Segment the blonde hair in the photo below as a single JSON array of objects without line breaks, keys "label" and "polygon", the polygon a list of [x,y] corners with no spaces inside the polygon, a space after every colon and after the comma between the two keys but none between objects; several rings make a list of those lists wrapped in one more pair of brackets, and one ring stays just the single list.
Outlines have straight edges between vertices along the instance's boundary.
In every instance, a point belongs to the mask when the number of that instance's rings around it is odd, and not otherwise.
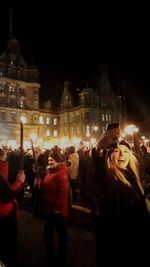
[{"label": "blonde hair", "polygon": [[[138,186],[142,193],[143,195],[144,193],[144,191],[142,185],[140,181],[139,170],[139,163],[137,159],[131,150],[126,147],[126,151],[128,152],[129,156],[129,165],[128,163],[129,168],[133,173]],[[126,178],[123,172],[115,165],[113,163],[110,158],[110,156],[108,156],[107,161],[108,172],[114,177],[114,179],[122,181],[124,184],[130,187],[132,187],[131,184]]]}]

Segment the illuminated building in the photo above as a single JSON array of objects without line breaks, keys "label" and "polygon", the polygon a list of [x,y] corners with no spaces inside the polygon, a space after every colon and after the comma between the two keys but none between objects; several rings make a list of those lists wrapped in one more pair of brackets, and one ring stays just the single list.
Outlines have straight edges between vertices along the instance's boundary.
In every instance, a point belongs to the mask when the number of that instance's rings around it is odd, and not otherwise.
[{"label": "illuminated building", "polygon": [[65,143],[65,144],[78,142],[79,140],[95,142],[95,140],[105,131],[107,122],[122,120],[122,99],[114,94],[112,90],[108,79],[107,70],[103,71],[102,75],[98,82],[95,90],[88,87],[81,90],[78,94],[78,103],[74,105],[74,99],[70,92],[70,85],[68,81],[65,81],[63,93],[60,102],[60,106],[56,111],[52,109],[50,100],[46,102],[43,109],[39,109],[39,91],[40,87],[39,80],[39,70],[35,67],[27,65],[20,52],[19,42],[15,39],[10,39],[6,49],[0,57],[0,124],[1,128],[0,137],[0,143],[14,146],[19,145],[20,137],[20,119],[23,115],[26,119],[24,126],[24,145],[29,147],[31,137],[38,145],[47,146]]}]

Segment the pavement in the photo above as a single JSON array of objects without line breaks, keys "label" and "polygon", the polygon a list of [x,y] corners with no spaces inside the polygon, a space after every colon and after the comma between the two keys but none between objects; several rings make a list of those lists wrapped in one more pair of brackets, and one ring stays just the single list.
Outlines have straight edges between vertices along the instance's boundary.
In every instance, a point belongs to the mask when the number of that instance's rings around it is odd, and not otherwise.
[{"label": "pavement", "polygon": [[[95,235],[92,233],[90,225],[90,213],[88,209],[74,205],[71,214],[71,218],[68,224],[68,244],[67,263],[67,267],[96,267],[95,258]],[[19,209],[19,220],[18,224],[19,238],[18,243],[19,245],[18,249],[19,267],[42,267],[44,259],[44,245],[43,232],[45,221],[34,218],[32,211],[28,208],[24,209]],[[55,239],[56,249],[58,242],[58,237],[55,233]]]}]

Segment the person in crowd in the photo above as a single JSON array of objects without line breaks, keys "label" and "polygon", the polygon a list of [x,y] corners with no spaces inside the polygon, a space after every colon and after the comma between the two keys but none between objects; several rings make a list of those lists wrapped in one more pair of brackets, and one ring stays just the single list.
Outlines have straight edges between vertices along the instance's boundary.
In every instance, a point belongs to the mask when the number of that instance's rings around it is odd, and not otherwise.
[{"label": "person in crowd", "polygon": [[[150,153],[148,153],[147,149],[143,144],[141,147],[141,159],[143,163],[145,172],[150,176]],[[146,181],[149,183],[150,183],[150,180]]]},{"label": "person in crowd", "polygon": [[59,249],[57,257],[59,266],[66,266],[67,239],[67,230],[66,223],[68,215],[68,172],[67,165],[63,162],[60,154],[56,151],[51,151],[48,157],[48,162],[47,171],[46,175],[43,180],[41,180],[40,188],[41,188],[42,197],[44,212],[47,218],[44,230],[45,246],[45,266],[55,266],[55,255],[54,250],[55,252],[54,231],[56,230],[59,236]]},{"label": "person in crowd", "polygon": [[79,182],[78,177],[79,161],[79,156],[77,152],[75,151],[75,147],[73,146],[71,146],[66,149],[68,154],[67,167],[68,165],[69,179],[70,185],[72,192],[72,201],[73,203],[77,203],[79,200]]},{"label": "person in crowd", "polygon": [[79,156],[79,162],[78,175],[80,191],[80,196],[79,205],[82,206],[88,206],[87,195],[87,187],[88,179],[87,175],[88,159],[89,150],[88,149],[82,141],[80,141],[77,151],[77,152]]},{"label": "person in crowd", "polygon": [[96,243],[96,258],[98,267],[109,266],[109,264],[116,266],[134,266],[138,264],[144,267],[148,258],[148,247],[146,246],[145,239],[149,240],[149,234],[150,230],[149,223],[149,215],[145,200],[144,190],[142,186],[141,179],[139,172],[139,163],[133,152],[131,150],[129,144],[125,141],[119,141],[119,134],[118,129],[111,129],[111,132],[108,131],[98,140],[97,147],[92,150],[93,176],[94,175],[97,191],[97,213],[95,225]]},{"label": "person in crowd", "polygon": [[[18,173],[21,167],[21,161],[20,154],[20,150],[15,150],[13,151],[8,151],[7,154],[7,159],[9,167],[8,170],[8,182],[11,184],[13,184],[16,179]],[[19,209],[23,208],[24,202],[24,187],[25,189],[24,185],[20,190],[16,197]],[[23,158],[23,168],[25,172],[25,167],[24,160]],[[26,174],[25,175],[26,177]]]},{"label": "person in crowd", "polygon": [[34,180],[32,195],[32,199],[33,207],[34,217],[41,219],[42,219],[43,215],[43,207],[41,190],[40,186],[41,182],[45,177],[46,173],[46,169],[48,160],[48,156],[49,150],[46,150],[45,152],[38,155],[39,156],[34,158],[34,162],[32,168],[34,175],[35,175]]},{"label": "person in crowd", "polygon": [[17,255],[18,231],[17,227],[18,217],[18,204],[16,198],[20,192],[20,191],[24,185],[25,179],[25,175],[23,170],[19,171],[16,178],[11,185],[8,181],[8,173],[9,165],[6,156],[5,151],[2,150],[4,149],[0,149],[0,261],[2,261],[7,267],[16,266],[17,266]]}]

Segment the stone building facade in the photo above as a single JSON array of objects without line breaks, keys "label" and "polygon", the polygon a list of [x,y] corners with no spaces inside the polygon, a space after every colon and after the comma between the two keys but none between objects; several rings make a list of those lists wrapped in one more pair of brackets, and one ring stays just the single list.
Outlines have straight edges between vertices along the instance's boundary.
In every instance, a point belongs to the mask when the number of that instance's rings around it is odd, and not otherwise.
[{"label": "stone building facade", "polygon": [[15,39],[10,39],[4,52],[0,57],[0,124],[1,128],[0,135],[0,144],[11,146],[19,146],[20,142],[20,121],[22,117],[25,119],[23,126],[24,142],[24,146],[30,147],[31,137],[37,145],[46,146],[44,147],[51,146],[56,144],[61,145],[75,144],[81,140],[93,142],[104,132],[108,123],[114,121],[122,121],[122,98],[114,94],[108,78],[107,68],[104,68],[98,81],[95,90],[88,87],[82,89],[78,94],[78,100],[76,104],[74,102],[74,98],[71,94],[70,85],[69,81],[65,81],[62,96],[60,100],[60,104],[56,111],[52,107],[51,101],[46,102],[43,109],[40,109],[39,102],[39,91],[40,87],[39,78],[39,71],[36,67],[28,66],[21,55],[19,42]]}]

